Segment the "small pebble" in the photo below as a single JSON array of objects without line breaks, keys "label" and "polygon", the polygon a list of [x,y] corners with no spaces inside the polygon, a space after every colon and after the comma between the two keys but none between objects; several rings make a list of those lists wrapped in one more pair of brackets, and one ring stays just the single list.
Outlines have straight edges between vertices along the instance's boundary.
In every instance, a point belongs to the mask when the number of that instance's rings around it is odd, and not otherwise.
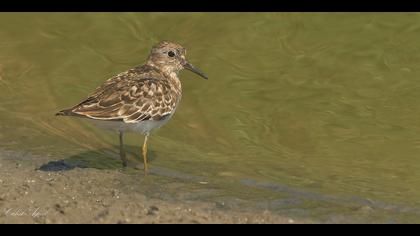
[{"label": "small pebble", "polygon": [[150,206],[152,207],[149,207],[147,211],[147,215],[155,215],[156,212],[159,211],[159,208],[155,206]]}]

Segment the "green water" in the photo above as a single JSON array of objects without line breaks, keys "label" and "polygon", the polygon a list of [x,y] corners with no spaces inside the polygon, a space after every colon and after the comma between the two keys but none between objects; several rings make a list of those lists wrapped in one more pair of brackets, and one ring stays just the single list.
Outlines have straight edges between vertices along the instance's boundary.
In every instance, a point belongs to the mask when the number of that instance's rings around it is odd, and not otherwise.
[{"label": "green water", "polygon": [[[201,199],[219,201],[226,198],[244,200],[256,207],[326,221],[337,219],[350,222],[361,220],[369,222],[420,222],[420,85],[420,14],[410,13],[0,13],[0,149],[23,150],[36,154],[47,154],[50,160],[82,160],[90,168],[119,169],[117,150],[118,138],[116,134],[101,130],[82,120],[52,116],[57,110],[76,104],[106,79],[122,71],[143,63],[152,45],[161,40],[178,42],[187,48],[189,60],[211,78],[206,81],[187,71],[182,73],[183,99],[171,121],[151,136],[149,146],[152,158],[151,166],[157,176],[170,176],[173,171],[185,177],[187,183],[202,179],[218,190],[213,193],[206,192],[206,185],[190,188],[207,193]],[[143,140],[140,135],[130,134],[127,141],[133,160]]]}]

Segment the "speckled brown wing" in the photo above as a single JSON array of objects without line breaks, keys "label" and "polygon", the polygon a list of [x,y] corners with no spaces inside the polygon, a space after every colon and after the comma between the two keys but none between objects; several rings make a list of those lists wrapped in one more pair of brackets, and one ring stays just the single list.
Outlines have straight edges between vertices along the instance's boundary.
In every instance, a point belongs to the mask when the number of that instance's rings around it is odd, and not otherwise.
[{"label": "speckled brown wing", "polygon": [[[105,82],[104,85],[95,90],[87,99],[72,108],[68,110],[75,115],[100,120],[124,121],[126,123],[134,123],[146,120],[160,120],[174,111],[178,101],[178,93],[172,90],[170,84],[165,80],[161,80],[147,77],[143,78],[136,78],[130,77],[130,71],[119,75]],[[153,73],[143,73],[144,76],[153,75]]]}]

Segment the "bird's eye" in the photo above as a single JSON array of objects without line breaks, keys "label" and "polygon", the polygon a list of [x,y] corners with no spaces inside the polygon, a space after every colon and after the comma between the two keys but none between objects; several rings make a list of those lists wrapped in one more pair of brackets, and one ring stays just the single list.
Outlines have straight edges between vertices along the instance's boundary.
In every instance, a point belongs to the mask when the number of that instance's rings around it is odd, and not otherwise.
[{"label": "bird's eye", "polygon": [[175,55],[176,54],[172,51],[169,51],[168,54],[169,57],[174,57]]}]

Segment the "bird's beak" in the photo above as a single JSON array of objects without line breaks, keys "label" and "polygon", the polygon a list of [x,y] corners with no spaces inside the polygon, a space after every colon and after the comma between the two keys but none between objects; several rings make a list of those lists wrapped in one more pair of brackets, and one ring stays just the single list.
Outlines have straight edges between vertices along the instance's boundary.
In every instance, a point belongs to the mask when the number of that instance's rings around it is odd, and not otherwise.
[{"label": "bird's beak", "polygon": [[184,68],[189,70],[199,75],[205,79],[209,79],[208,78],[202,71],[197,68],[196,68],[191,64],[187,61],[185,61],[185,63],[183,65]]}]

